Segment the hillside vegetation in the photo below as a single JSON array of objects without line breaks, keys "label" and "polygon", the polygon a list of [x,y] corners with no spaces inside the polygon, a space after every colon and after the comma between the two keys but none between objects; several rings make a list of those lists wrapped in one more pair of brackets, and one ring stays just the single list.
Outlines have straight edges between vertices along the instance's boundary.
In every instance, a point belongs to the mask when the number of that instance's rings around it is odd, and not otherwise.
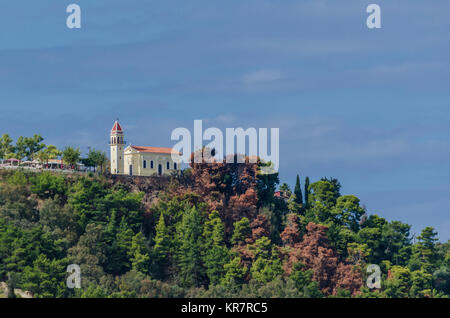
[{"label": "hillside vegetation", "polygon": [[[354,195],[340,195],[340,182],[332,177],[310,183],[308,177],[302,187],[299,178],[293,191],[284,183],[281,188],[287,199],[273,195],[279,184],[278,175],[259,175],[258,164],[209,164],[199,163],[177,175],[159,178],[110,177],[89,175],[59,175],[48,172],[34,173],[0,170],[0,280],[32,293],[34,297],[448,297],[450,293],[450,260],[449,243],[437,243],[437,233],[430,227],[425,227],[420,235],[412,239],[409,225],[398,221],[389,221],[368,212]],[[81,268],[81,289],[66,288],[66,269],[69,264],[78,264]],[[382,270],[381,289],[369,289],[366,285],[368,264],[378,264]]]}]

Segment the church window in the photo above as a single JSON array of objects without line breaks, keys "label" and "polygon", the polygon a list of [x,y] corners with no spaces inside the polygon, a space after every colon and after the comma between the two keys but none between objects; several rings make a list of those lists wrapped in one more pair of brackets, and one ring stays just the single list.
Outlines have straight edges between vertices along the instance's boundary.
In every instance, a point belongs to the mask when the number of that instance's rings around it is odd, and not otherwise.
[{"label": "church window", "polygon": [[177,170],[177,163],[174,163],[174,170]]},{"label": "church window", "polygon": [[167,170],[171,169],[170,168],[170,162],[167,162]]},{"label": "church window", "polygon": [[146,160],[143,160],[143,168],[145,169],[147,165],[147,164]]},{"label": "church window", "polygon": [[150,162],[150,168],[153,169],[154,167],[154,163],[152,159]]}]

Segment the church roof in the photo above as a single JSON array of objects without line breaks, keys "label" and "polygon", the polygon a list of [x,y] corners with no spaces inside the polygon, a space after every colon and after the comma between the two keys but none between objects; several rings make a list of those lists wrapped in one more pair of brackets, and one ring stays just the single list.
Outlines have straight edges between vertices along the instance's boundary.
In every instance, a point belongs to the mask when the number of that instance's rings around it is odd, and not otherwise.
[{"label": "church roof", "polygon": [[[177,153],[176,151],[175,151],[171,148],[153,147],[135,146],[129,146],[139,152],[148,153],[153,153],[168,154]],[[178,154],[182,154],[180,153],[178,151]]]},{"label": "church roof", "polygon": [[111,132],[123,132],[121,127],[118,121],[116,120],[112,128]]}]

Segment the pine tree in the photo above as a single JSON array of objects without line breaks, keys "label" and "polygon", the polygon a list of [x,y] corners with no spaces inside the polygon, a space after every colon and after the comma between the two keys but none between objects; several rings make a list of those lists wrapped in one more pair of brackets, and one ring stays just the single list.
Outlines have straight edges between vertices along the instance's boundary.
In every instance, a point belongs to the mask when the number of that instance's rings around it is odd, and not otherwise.
[{"label": "pine tree", "polygon": [[[438,256],[436,246],[437,237],[437,232],[435,232],[433,227],[425,227],[422,231],[420,236],[417,237],[418,241],[416,245],[413,246],[413,254],[411,258],[410,263],[417,262],[421,268],[431,273],[435,269]],[[415,266],[409,266],[413,268]]]},{"label": "pine tree", "polygon": [[132,240],[134,235],[133,231],[130,229],[123,216],[120,224],[114,241],[110,247],[108,247],[108,261],[105,266],[107,271],[114,274],[121,274],[127,272],[131,268],[131,264],[128,253],[131,248],[132,244]]},{"label": "pine tree", "polygon": [[244,282],[245,275],[246,275],[248,271],[247,267],[241,265],[241,261],[240,257],[236,256],[228,263],[224,265],[224,269],[226,273],[221,282],[222,282],[223,285],[232,287],[235,286],[239,286],[243,284]]},{"label": "pine tree", "polygon": [[161,213],[159,221],[156,227],[155,245],[153,247],[153,254],[152,252],[153,260],[153,265],[154,271],[157,277],[161,279],[165,277],[167,268],[169,263],[170,247],[170,239],[167,228],[165,222],[163,213]]},{"label": "pine tree", "polygon": [[204,246],[203,257],[207,275],[211,284],[215,285],[219,284],[220,280],[225,274],[224,265],[228,263],[229,259],[229,253],[224,241],[225,226],[221,220],[217,211],[213,211],[210,215],[208,220],[205,224],[204,228],[203,237],[205,243]]},{"label": "pine tree", "polygon": [[181,223],[177,230],[178,236],[179,236],[180,246],[178,256],[178,263],[180,274],[181,286],[186,287],[199,286],[203,278],[203,269],[201,259],[202,219],[198,210],[195,206],[184,213]]},{"label": "pine tree", "polygon": [[283,271],[280,259],[276,249],[272,244],[268,237],[263,237],[255,241],[249,248],[254,257],[254,261],[250,269],[251,277],[257,281],[264,284],[269,282],[273,280],[278,276],[282,275]]},{"label": "pine tree", "polygon": [[114,209],[108,219],[108,223],[105,229],[105,239],[110,242],[111,240],[112,242],[117,232],[117,220],[116,222],[117,214],[115,209]]},{"label": "pine tree", "polygon": [[305,265],[300,262],[294,264],[290,278],[294,283],[297,289],[299,294],[303,297],[310,298],[310,297],[314,298],[318,298],[323,296],[318,287],[318,283],[312,280],[313,270],[306,270]]},{"label": "pine tree", "polygon": [[294,190],[295,197],[294,201],[298,204],[303,204],[303,197],[301,188],[300,179],[299,175],[297,174],[296,180],[296,184]]},{"label": "pine tree", "polygon": [[251,229],[249,220],[245,217],[244,216],[241,220],[234,223],[234,230],[231,241],[233,245],[244,243],[245,243],[246,239],[251,237],[252,232]]},{"label": "pine tree", "polygon": [[132,264],[132,269],[144,274],[148,274],[149,262],[150,260],[148,248],[144,235],[139,231],[132,239],[131,248],[128,253]]}]

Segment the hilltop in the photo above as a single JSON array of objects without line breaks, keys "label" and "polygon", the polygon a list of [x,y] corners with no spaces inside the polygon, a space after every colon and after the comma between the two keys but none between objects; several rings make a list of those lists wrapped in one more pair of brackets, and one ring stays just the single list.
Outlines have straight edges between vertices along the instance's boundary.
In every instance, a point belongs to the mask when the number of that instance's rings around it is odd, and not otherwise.
[{"label": "hilltop", "polygon": [[[8,272],[13,278],[15,287],[29,291],[37,297],[447,297],[450,291],[450,261],[449,244],[436,243],[437,232],[426,226],[415,243],[411,239],[409,225],[399,221],[390,222],[367,211],[354,195],[340,195],[340,181],[327,177],[309,184],[309,177],[302,188],[299,178],[293,191],[284,183],[276,193],[279,182],[277,175],[262,175],[258,173],[260,164],[219,164],[195,163],[188,169],[169,176],[151,177],[108,176],[92,174],[66,174],[0,170],[0,281],[7,281]],[[82,275],[82,289],[66,288],[66,269],[69,264],[80,264]],[[369,289],[366,285],[368,264],[377,264],[381,270],[381,289]]]}]

